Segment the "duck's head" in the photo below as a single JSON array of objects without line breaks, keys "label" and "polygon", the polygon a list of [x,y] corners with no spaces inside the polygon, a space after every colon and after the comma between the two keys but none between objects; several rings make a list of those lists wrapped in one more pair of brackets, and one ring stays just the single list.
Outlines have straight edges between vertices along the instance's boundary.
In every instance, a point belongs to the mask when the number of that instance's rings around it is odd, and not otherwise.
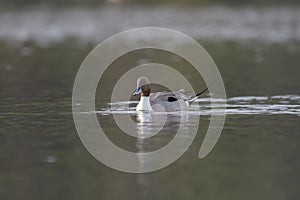
[{"label": "duck's head", "polygon": [[142,76],[137,79],[137,88],[134,92],[133,95],[135,96],[141,94],[141,96],[149,96],[151,92],[151,90],[150,83],[147,77]]}]

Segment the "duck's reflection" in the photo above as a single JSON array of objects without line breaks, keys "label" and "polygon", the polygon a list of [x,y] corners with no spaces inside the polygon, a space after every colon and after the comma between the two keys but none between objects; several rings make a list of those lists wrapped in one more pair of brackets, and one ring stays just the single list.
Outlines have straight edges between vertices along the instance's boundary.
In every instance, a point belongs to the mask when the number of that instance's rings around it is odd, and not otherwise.
[{"label": "duck's reflection", "polygon": [[[185,114],[181,113],[173,114],[166,113],[148,112],[138,112],[136,117],[137,121],[136,128],[137,126],[137,134],[136,147],[137,153],[142,153],[153,152],[169,144],[171,140],[175,137],[180,126],[186,126],[189,122],[189,116]],[[151,180],[149,174],[139,174],[137,177],[138,189],[138,193],[140,198],[146,198],[152,194],[148,191],[151,191]],[[158,160],[153,160],[150,156],[148,157],[141,154],[137,154],[138,156],[140,172],[146,170],[150,166],[156,164],[153,162],[161,162]],[[180,137],[185,144],[186,137],[188,133],[185,135],[181,135]],[[176,151],[183,147],[179,141],[178,143]],[[169,153],[172,154],[172,152]]]},{"label": "duck's reflection", "polygon": [[[192,123],[193,119],[189,120],[190,116],[183,113],[172,114],[164,112],[138,112],[136,118],[137,118],[136,129],[136,138],[137,136],[136,145],[136,152],[142,153],[153,152],[162,148],[170,143],[178,133],[181,128],[181,133],[177,136],[177,140],[184,142],[186,138],[189,138],[189,128],[193,122]],[[140,159],[140,163],[145,163],[145,156]],[[179,145],[178,148],[182,148]],[[151,162],[149,159],[147,162]]]},{"label": "duck's reflection", "polygon": [[150,112],[151,111],[138,111],[137,117],[137,121],[140,123],[148,123],[152,122],[152,118]]},{"label": "duck's reflection", "polygon": [[[189,115],[184,113],[175,113],[171,114],[166,112],[160,112],[138,111],[136,117],[136,122],[137,120],[136,127],[136,136],[139,140],[139,138],[144,139],[152,139],[152,145],[156,146],[164,140],[169,140],[173,138],[176,134],[176,133],[181,126],[183,127],[190,126],[191,123]],[[150,137],[156,136],[155,135],[159,133],[161,133],[155,139]]]},{"label": "duck's reflection", "polygon": [[[137,124],[137,140],[136,144],[137,152],[140,153],[149,151],[149,148],[151,148],[151,142],[150,142],[148,137],[150,137],[160,132],[156,130],[156,132],[151,128],[153,124],[152,115],[151,117],[151,112],[147,111],[139,111],[137,114],[136,118],[138,123]],[[148,177],[147,174],[139,174],[137,175],[138,195],[141,200],[145,198],[149,195],[150,185],[149,175]],[[138,154],[139,165],[140,169],[145,169],[147,164],[147,158]]]}]

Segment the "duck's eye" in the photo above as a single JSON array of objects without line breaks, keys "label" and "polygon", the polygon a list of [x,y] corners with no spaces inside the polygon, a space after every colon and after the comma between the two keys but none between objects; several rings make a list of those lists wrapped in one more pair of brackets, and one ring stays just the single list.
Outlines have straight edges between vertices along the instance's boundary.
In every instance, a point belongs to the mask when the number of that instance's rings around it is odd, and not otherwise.
[{"label": "duck's eye", "polygon": [[168,97],[168,100],[166,101],[173,102],[178,100],[178,99],[174,97]]}]

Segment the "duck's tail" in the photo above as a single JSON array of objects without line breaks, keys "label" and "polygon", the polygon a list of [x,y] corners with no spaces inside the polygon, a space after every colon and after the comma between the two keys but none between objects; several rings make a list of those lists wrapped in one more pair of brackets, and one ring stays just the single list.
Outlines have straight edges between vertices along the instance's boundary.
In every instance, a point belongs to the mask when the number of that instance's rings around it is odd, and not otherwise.
[{"label": "duck's tail", "polygon": [[201,95],[207,91],[209,89],[207,88],[205,89],[193,96],[189,99],[187,100],[189,103],[190,104],[194,103],[192,102],[194,101]]}]

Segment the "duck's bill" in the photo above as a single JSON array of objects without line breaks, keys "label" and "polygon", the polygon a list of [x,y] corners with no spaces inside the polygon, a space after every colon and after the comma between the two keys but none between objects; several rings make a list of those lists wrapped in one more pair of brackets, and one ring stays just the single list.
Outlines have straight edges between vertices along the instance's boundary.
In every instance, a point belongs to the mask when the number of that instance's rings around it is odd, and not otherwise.
[{"label": "duck's bill", "polygon": [[134,91],[133,96],[139,95],[142,91],[141,87],[138,88]]}]

